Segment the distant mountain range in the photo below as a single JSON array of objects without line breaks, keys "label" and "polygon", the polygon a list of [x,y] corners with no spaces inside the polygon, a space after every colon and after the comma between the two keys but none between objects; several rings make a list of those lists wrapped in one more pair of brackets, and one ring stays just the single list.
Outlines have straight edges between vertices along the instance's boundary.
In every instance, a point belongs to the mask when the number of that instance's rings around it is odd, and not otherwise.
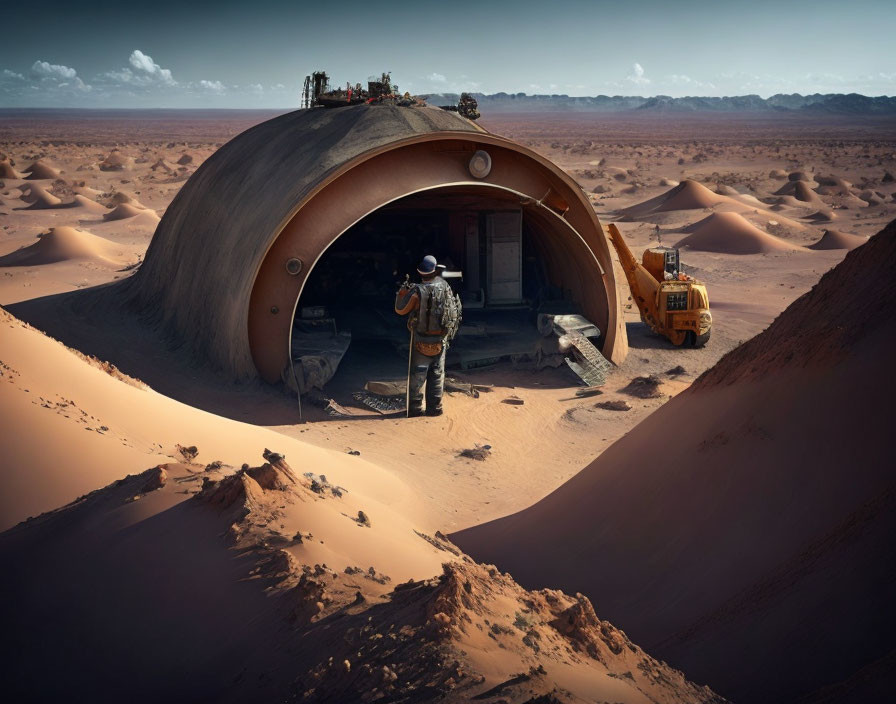
[{"label": "distant mountain range", "polygon": [[[473,93],[481,110],[494,113],[552,111],[619,112],[629,110],[663,112],[791,112],[843,114],[870,114],[883,115],[896,114],[896,97],[870,97],[858,94],[776,94],[766,99],[756,95],[724,97],[688,97],[676,98],[661,95],[653,97],[604,95],[577,97],[556,94],[550,95],[498,92],[494,94]],[[457,103],[459,94],[430,94],[426,101],[431,105],[448,105]]]}]

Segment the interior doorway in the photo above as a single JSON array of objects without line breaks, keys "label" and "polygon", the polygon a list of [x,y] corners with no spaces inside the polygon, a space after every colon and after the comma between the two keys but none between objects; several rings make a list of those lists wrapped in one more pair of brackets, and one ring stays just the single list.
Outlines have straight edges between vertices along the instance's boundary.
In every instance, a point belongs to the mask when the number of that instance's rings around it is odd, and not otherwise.
[{"label": "interior doorway", "polygon": [[559,356],[556,340],[538,331],[538,316],[542,313],[580,313],[579,306],[548,263],[559,258],[553,251],[561,237],[569,237],[568,226],[538,212],[544,208],[509,191],[471,186],[454,186],[410,195],[380,208],[353,225],[334,241],[311,270],[297,305],[293,323],[291,350],[296,387],[303,393],[326,386],[328,395],[344,398],[373,380],[404,379],[410,338],[405,319],[394,313],[394,296],[403,279],[420,281],[415,269],[424,255],[434,254],[447,281],[463,301],[463,326],[447,352],[448,369],[470,369],[506,360],[544,362],[556,367]]}]

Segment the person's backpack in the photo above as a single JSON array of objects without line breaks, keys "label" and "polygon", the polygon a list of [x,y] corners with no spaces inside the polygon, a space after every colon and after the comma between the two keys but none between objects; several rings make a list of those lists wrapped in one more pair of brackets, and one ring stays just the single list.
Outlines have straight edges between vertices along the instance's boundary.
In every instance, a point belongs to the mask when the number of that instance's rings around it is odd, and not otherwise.
[{"label": "person's backpack", "polygon": [[456,335],[461,323],[462,315],[462,304],[459,296],[455,294],[447,283],[442,280],[420,285],[418,289],[420,297],[420,306],[417,319],[416,332],[422,335],[430,335],[436,331],[441,331],[446,341],[451,341]]},{"label": "person's backpack", "polygon": [[451,341],[456,336],[462,321],[462,302],[459,294],[454,294],[451,288],[447,284],[444,288],[445,302],[442,315],[442,327],[446,332],[446,341]]}]

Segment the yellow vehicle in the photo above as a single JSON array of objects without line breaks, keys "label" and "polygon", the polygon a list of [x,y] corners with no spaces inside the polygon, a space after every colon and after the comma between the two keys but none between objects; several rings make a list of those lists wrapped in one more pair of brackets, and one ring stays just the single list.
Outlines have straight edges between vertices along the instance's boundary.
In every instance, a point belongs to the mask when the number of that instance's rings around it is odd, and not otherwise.
[{"label": "yellow vehicle", "polygon": [[609,238],[616,250],[630,287],[633,299],[639,308],[642,320],[655,332],[666,337],[676,346],[686,345],[696,347],[704,346],[710,337],[712,322],[706,285],[680,272],[679,250],[661,247],[650,248],[645,251],[641,263],[636,260],[615,224],[609,224]]}]

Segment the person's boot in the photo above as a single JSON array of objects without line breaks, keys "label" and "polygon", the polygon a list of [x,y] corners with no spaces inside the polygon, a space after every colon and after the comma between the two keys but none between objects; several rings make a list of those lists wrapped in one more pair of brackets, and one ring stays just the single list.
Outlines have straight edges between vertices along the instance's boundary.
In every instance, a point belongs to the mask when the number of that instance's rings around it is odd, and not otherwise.
[{"label": "person's boot", "polygon": [[440,406],[431,409],[427,408],[426,413],[427,416],[434,417],[441,416],[443,413],[443,408]]},{"label": "person's boot", "polygon": [[412,407],[408,409],[407,418],[420,417],[424,415],[424,411],[422,407],[416,408],[418,407]]}]

